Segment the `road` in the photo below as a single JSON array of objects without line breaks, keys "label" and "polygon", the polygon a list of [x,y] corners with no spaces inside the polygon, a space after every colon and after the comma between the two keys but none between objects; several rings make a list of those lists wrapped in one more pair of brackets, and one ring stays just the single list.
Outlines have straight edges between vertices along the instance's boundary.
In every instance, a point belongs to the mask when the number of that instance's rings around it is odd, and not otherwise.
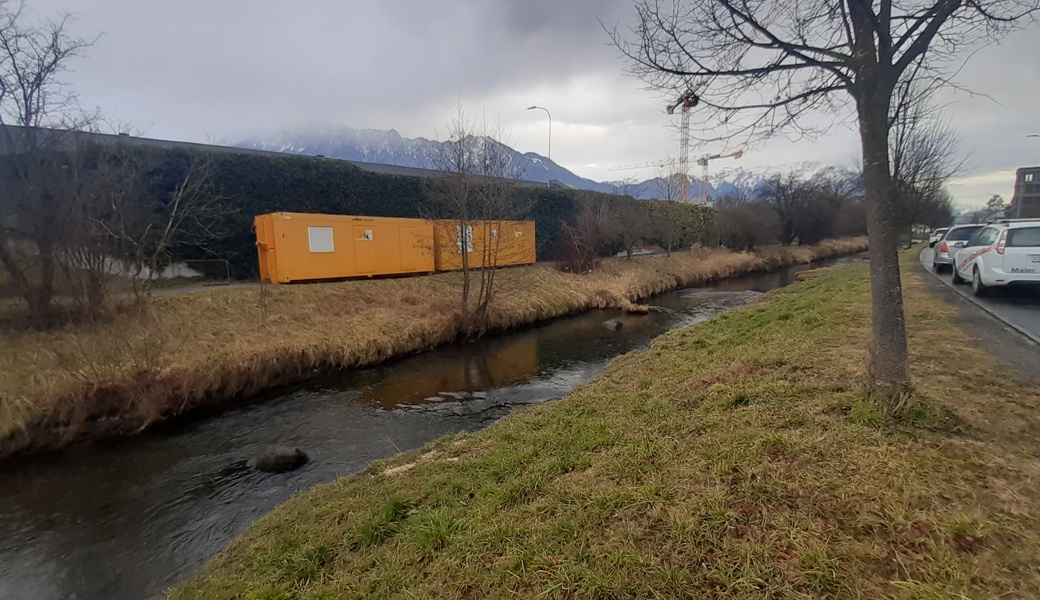
[{"label": "road", "polygon": [[920,255],[921,263],[934,278],[962,297],[1024,336],[1040,345],[1040,294],[1034,291],[1012,290],[992,290],[987,297],[977,298],[971,292],[969,285],[954,285],[950,273],[937,274],[931,269],[932,249],[926,247]]}]

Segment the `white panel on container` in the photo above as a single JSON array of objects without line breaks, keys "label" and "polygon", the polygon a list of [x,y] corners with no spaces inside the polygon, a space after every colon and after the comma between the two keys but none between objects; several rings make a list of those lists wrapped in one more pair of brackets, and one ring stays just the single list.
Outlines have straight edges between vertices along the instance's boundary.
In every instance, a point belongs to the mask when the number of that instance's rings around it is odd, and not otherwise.
[{"label": "white panel on container", "polygon": [[311,253],[330,253],[334,252],[334,240],[332,227],[318,227],[308,226],[309,249]]},{"label": "white panel on container", "polygon": [[466,253],[473,253],[473,239],[472,226],[467,226],[464,233],[460,224],[456,228],[457,240],[456,238],[458,252],[461,254],[463,251],[464,244]]}]

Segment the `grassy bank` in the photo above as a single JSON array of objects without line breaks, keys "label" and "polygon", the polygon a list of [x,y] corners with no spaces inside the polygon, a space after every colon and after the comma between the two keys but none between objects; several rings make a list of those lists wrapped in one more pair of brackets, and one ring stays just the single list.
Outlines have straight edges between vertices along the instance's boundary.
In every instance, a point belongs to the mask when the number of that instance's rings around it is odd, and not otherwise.
[{"label": "grassy bank", "polygon": [[913,256],[906,255],[904,283],[916,395],[897,418],[888,418],[860,393],[871,315],[866,264],[833,269],[706,323],[667,334],[647,349],[616,359],[602,376],[560,401],[515,413],[480,433],[442,438],[421,450],[372,465],[366,472],[297,495],[249,528],[195,578],[171,592],[170,598],[730,598],[896,598],[924,600],[1040,597],[1040,413],[1040,391],[1013,378],[1003,364],[978,350],[958,327],[955,312],[928,295]]},{"label": "grassy bank", "polygon": [[[3,332],[5,342],[0,349],[0,458],[19,452],[62,447],[76,441],[136,433],[154,423],[203,407],[212,406],[332,370],[364,366],[449,342],[456,338],[457,273],[425,277],[269,287],[263,302],[261,288],[215,289],[202,293],[156,297],[147,314],[127,314],[96,326],[71,327],[57,332]],[[863,250],[864,239],[830,241],[812,248],[770,248],[755,254],[710,250],[607,262],[591,275],[564,274],[546,266],[503,270],[504,289],[492,307],[492,329],[506,329],[593,308],[632,308],[631,301],[678,287]]]}]

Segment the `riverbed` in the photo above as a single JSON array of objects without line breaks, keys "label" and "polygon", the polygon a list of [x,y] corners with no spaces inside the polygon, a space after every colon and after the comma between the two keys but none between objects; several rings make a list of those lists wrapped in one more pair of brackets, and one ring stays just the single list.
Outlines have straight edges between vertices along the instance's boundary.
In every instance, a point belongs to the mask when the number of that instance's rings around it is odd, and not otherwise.
[{"label": "riverbed", "polygon": [[[149,598],[189,576],[248,525],[297,491],[363,470],[371,461],[416,448],[444,434],[476,431],[521,407],[557,399],[599,374],[614,356],[644,347],[664,332],[706,320],[763,292],[790,284],[804,265],[775,272],[726,280],[710,287],[688,289],[655,296],[646,302],[663,310],[646,315],[621,315],[616,311],[593,311],[471,343],[446,347],[372,368],[321,379],[269,394],[262,399],[209,418],[167,425],[137,437],[0,466],[0,599],[103,598]],[[243,461],[272,443],[300,446],[312,460],[298,471],[273,476],[244,470]],[[625,323],[620,331],[610,331],[601,324],[612,317]],[[822,262],[812,267],[849,261],[856,257]]]}]

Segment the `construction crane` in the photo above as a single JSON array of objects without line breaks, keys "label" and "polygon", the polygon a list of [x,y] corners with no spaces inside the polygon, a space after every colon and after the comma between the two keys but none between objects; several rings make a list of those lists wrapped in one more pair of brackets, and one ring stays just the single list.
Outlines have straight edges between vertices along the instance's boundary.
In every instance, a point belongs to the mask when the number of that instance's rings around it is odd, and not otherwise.
[{"label": "construction crane", "polygon": [[[699,99],[693,88],[684,93],[675,103],[666,106],[666,112],[670,115],[674,114],[676,108],[680,108],[681,119],[680,132],[680,149],[678,161],[680,174],[679,189],[679,197],[681,202],[688,202],[689,146],[689,126],[690,116],[689,111],[699,103]],[[707,83],[703,80],[698,88]]]},{"label": "construction crane", "polygon": [[743,151],[737,151],[724,155],[720,154],[708,155],[704,155],[697,160],[698,165],[702,166],[701,187],[701,206],[707,206],[708,200],[708,186],[707,182],[708,174],[708,161],[725,158],[731,158],[738,159],[743,156]]},{"label": "construction crane", "polygon": [[[707,205],[707,191],[708,165],[709,161],[726,158],[740,159],[743,155],[745,151],[741,150],[726,154],[721,154],[705,155],[696,159],[697,164],[702,167],[701,182],[701,205]],[[662,161],[651,161],[640,163],[611,167],[606,171],[615,171],[641,169],[653,167],[667,167],[675,165],[680,162],[676,160],[666,160]],[[686,190],[688,177],[679,177],[680,192],[678,195],[681,201],[688,201],[687,191]]]},{"label": "construction crane", "polygon": [[677,160],[665,160],[663,161],[650,161],[639,163],[617,166],[608,168],[607,171],[613,171],[628,170],[641,169],[653,167],[665,167],[677,164]]},{"label": "construction crane", "polygon": [[[702,77],[682,94],[676,102],[666,106],[666,113],[672,116],[677,108],[681,108],[679,166],[680,176],[680,197],[683,202],[687,202],[687,186],[689,170],[690,110],[700,102],[699,92],[710,83],[714,76],[709,75]],[[734,44],[720,57],[717,64],[732,70],[739,66],[740,62],[750,49],[750,45]],[[761,21],[757,27],[762,30],[769,26],[781,13],[778,3],[774,3],[769,12]],[[704,167],[705,178],[707,170],[707,161],[730,156],[721,156],[703,157],[697,161]],[[702,205],[707,203],[706,182],[702,180]]]}]

